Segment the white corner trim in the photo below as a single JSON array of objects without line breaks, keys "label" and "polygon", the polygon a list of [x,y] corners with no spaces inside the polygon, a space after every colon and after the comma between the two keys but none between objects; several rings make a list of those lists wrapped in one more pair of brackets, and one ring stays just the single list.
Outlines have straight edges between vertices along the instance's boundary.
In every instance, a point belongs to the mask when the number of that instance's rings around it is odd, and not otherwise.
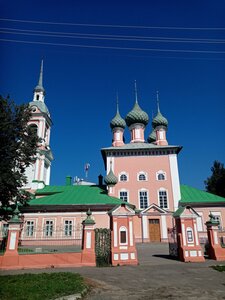
[{"label": "white corner trim", "polygon": [[179,175],[178,171],[177,156],[176,154],[170,154],[169,157],[170,167],[171,179],[172,185],[173,199],[174,207],[174,211],[177,210],[178,206],[178,203],[181,198],[180,187]]}]

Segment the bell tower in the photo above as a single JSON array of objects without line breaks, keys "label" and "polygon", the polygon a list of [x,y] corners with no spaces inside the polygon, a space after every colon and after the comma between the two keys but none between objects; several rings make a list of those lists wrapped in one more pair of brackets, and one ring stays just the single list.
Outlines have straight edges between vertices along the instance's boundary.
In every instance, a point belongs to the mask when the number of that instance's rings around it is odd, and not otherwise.
[{"label": "bell tower", "polygon": [[28,125],[32,127],[36,131],[39,138],[40,139],[37,153],[35,158],[35,162],[27,168],[26,172],[27,180],[27,185],[24,187],[30,189],[35,189],[44,187],[44,185],[49,185],[50,181],[50,175],[51,163],[53,159],[52,152],[50,146],[50,134],[51,130],[52,122],[49,111],[45,103],[45,90],[43,86],[43,61],[42,59],[38,83],[34,90],[33,101],[29,103],[32,111],[32,115]]}]

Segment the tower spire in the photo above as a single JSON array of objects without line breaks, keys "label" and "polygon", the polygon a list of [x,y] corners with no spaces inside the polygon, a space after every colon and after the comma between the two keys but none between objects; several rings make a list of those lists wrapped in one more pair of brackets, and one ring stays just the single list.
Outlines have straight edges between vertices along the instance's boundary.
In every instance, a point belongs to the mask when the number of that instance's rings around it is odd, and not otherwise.
[{"label": "tower spire", "polygon": [[136,80],[134,81],[135,95],[135,103],[138,103],[137,91],[137,87]]},{"label": "tower spire", "polygon": [[118,93],[117,91],[116,102],[117,114],[119,113],[119,104]]},{"label": "tower spire", "polygon": [[41,63],[39,78],[38,85],[35,87],[34,92],[43,92],[41,93],[45,94],[45,91],[43,85],[43,60],[42,58]]},{"label": "tower spire", "polygon": [[159,103],[159,91],[156,92],[157,106],[158,112],[160,112]]},{"label": "tower spire", "polygon": [[41,61],[41,65],[39,79],[38,86],[43,88],[43,58]]}]

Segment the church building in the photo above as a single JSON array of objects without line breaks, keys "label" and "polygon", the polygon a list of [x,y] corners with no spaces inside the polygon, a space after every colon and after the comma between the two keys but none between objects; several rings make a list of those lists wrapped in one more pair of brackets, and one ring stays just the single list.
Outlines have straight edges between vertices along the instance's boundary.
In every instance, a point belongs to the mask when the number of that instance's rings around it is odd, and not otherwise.
[{"label": "church building", "polygon": [[[34,90],[33,101],[29,103],[32,108],[32,116],[29,123],[36,131],[41,140],[39,146],[35,162],[27,168],[28,183],[24,188],[34,195],[28,206],[20,208],[24,221],[21,237],[21,244],[26,246],[38,242],[47,243],[51,240],[62,239],[72,244],[75,237],[75,228],[79,227],[86,216],[86,212],[90,209],[96,228],[110,228],[110,213],[119,205],[124,204],[134,212],[132,230],[136,242],[167,242],[170,234],[174,229],[175,224],[173,214],[181,206],[191,205],[198,212],[197,225],[200,238],[206,239],[206,232],[205,223],[208,219],[209,213],[213,214],[220,222],[221,230],[225,225],[225,199],[185,185],[180,184],[178,165],[177,159],[182,147],[178,145],[170,145],[167,139],[168,122],[161,112],[159,105],[158,93],[157,98],[158,111],[152,122],[152,131],[145,141],[145,129],[149,121],[149,116],[141,107],[141,101],[138,97],[135,83],[135,93],[134,106],[124,119],[120,115],[118,102],[115,116],[110,123],[112,134],[112,144],[100,150],[102,155],[106,171],[105,178],[100,175],[97,184],[72,183],[71,177],[67,176],[65,185],[55,186],[50,185],[50,171],[53,157],[50,145],[50,135],[52,123],[51,117],[45,102],[45,90],[43,86],[43,60],[42,62],[38,84]],[[128,143],[124,142],[124,130],[130,130],[130,139]]]}]

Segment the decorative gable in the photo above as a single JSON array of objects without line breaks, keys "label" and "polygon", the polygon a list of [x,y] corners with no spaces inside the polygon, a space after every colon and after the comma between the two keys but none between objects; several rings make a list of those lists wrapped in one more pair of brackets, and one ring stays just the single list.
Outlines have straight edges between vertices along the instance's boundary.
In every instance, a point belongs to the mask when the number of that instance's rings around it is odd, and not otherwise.
[{"label": "decorative gable", "polygon": [[168,214],[168,212],[162,208],[161,208],[157,205],[153,203],[140,213],[143,214],[161,214],[159,215],[164,214]]},{"label": "decorative gable", "polygon": [[126,204],[122,204],[118,206],[117,206],[110,211],[109,212],[110,215],[117,216],[130,216],[128,215],[132,216],[135,215],[135,211],[129,206]]}]

